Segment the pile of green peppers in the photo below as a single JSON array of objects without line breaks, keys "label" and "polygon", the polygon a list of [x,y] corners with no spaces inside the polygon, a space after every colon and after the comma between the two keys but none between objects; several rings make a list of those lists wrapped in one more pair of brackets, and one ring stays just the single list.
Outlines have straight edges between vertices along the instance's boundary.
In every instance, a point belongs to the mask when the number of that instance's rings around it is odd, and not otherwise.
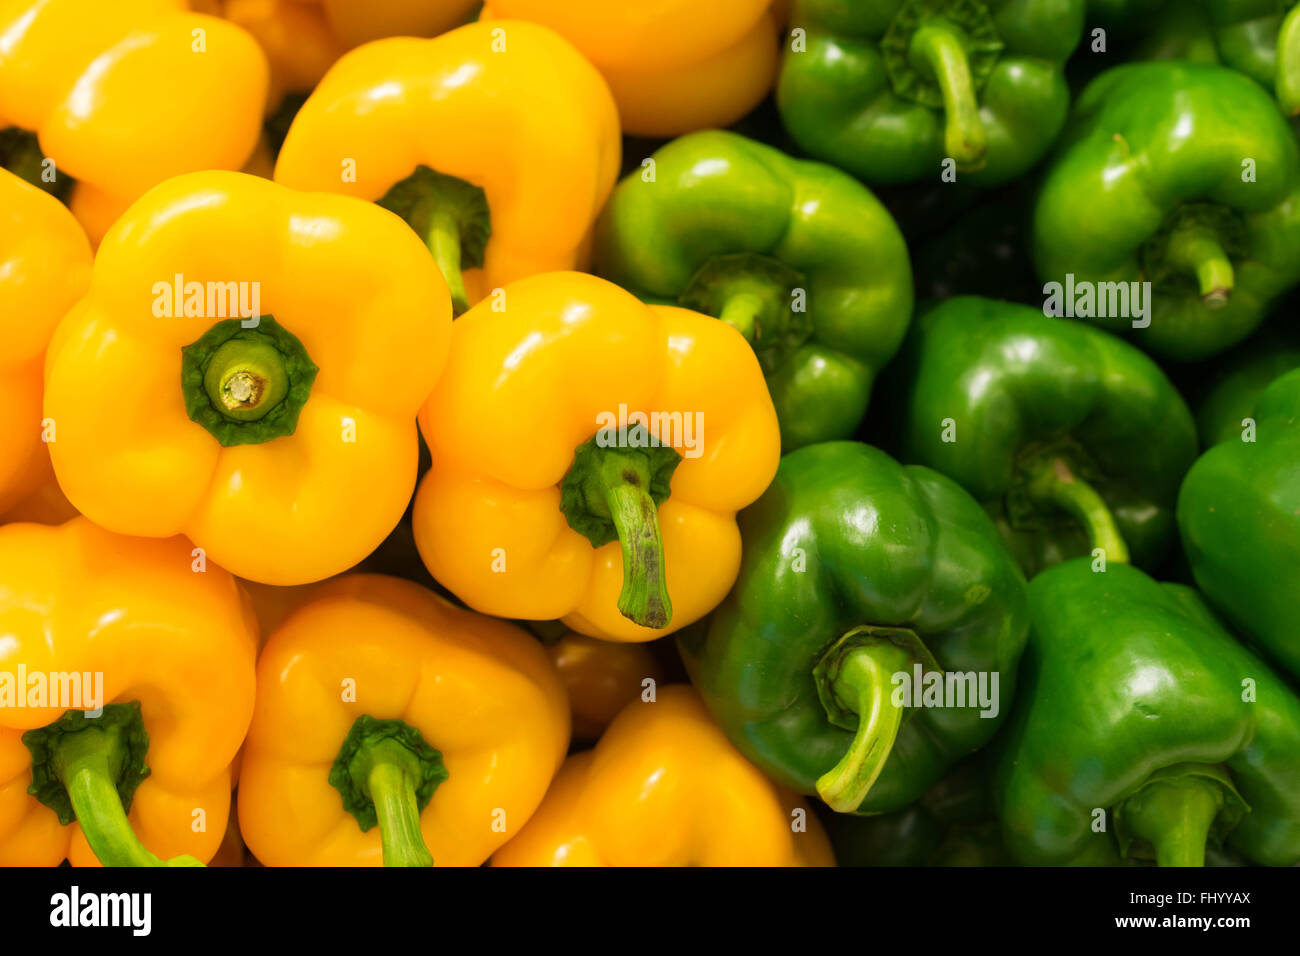
[{"label": "pile of green peppers", "polygon": [[716,612],[677,636],[689,676],[733,744],[778,783],[815,798],[842,865],[1294,865],[1300,862],[1300,327],[1300,3],[1261,0],[794,0],[774,99],[734,129],[691,133],[657,146],[652,179],[634,168],[616,189],[592,239],[595,271],[651,301],[684,305],[734,324],[752,344],[766,373],[781,427],[783,457],[774,484],[739,517],[744,553],[737,584]]}]

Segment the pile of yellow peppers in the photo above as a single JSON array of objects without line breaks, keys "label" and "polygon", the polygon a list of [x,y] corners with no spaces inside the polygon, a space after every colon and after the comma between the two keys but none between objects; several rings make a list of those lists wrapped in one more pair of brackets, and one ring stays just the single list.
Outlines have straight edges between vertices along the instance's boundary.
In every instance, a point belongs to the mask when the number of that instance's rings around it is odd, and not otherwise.
[{"label": "pile of yellow peppers", "polygon": [[[735,328],[684,308],[648,304],[588,272],[593,225],[617,179],[624,134],[661,137],[730,124],[752,110],[774,84],[782,8],[765,0],[667,0],[649,5],[545,0],[0,0],[0,366],[7,400],[0,404],[0,865],[77,865],[832,865],[830,846],[811,810],[749,764],[713,723],[675,661],[648,643],[705,617],[731,589],[741,562],[736,515],[770,484],[781,451],[777,420],[757,356]],[[701,411],[710,431],[706,455],[693,454],[680,431],[658,449],[606,447],[596,425],[621,410]]]}]

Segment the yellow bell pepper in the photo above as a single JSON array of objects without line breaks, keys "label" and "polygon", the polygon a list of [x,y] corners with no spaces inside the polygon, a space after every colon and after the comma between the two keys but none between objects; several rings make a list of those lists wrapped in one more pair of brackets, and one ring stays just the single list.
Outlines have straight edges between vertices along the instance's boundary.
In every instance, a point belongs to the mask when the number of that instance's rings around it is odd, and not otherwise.
[{"label": "yellow bell pepper", "polygon": [[321,585],[311,601],[294,612],[268,641],[259,660],[257,702],[245,753],[238,796],[240,828],[251,852],[265,865],[478,865],[525,823],[542,799],[567,750],[570,724],[563,689],[539,644],[515,626],[459,609],[425,588],[402,579],[358,573]]},{"label": "yellow bell pepper", "polygon": [[[196,572],[191,543],[180,537],[161,540],[122,537],[79,518],[57,527],[19,523],[0,527],[0,814],[0,865],[56,865],[66,857],[75,865],[161,865],[161,859],[181,855],[173,865],[192,865],[212,858],[223,840],[230,803],[229,765],[244,736],[253,711],[257,627],[251,607],[231,575],[213,565]],[[100,717],[83,715],[102,706]]]},{"label": "yellow bell pepper", "polygon": [[90,279],[92,255],[86,235],[71,214],[53,196],[0,169],[0,377],[4,382],[4,401],[0,403],[0,516],[12,510],[20,501],[37,492],[50,474],[45,438],[54,437],[42,425],[43,364],[49,338],[64,313],[84,294]]},{"label": "yellow bell pepper", "polygon": [[779,58],[778,24],[769,0],[662,0],[652,4],[598,0],[487,0],[481,20],[509,17],[540,23],[562,34],[596,65],[612,89],[624,131],[645,137],[671,137],[696,130],[730,125],[752,110],[773,89]]},{"label": "yellow bell pepper", "polygon": [[0,515],[0,524],[16,522],[30,522],[50,525],[61,524],[76,517],[78,513],[62,492],[54,474],[47,448],[41,447],[33,473],[36,477],[36,488]]},{"label": "yellow bell pepper", "polygon": [[616,109],[602,76],[564,39],[547,29],[527,22],[472,23],[432,40],[396,38],[372,42],[348,54],[331,69],[295,118],[276,163],[275,180],[301,190],[343,193],[375,201],[401,215],[426,242],[450,286],[457,313],[515,279],[545,271],[586,267],[592,223],[616,181],[621,147]]},{"label": "yellow bell pepper", "polygon": [[432,37],[467,21],[476,0],[324,0],[194,0],[194,9],[220,16],[244,28],[257,39],[270,61],[272,81],[271,104],[278,103],[283,94],[310,91],[344,52],[367,41],[394,36]]},{"label": "yellow bell pepper", "polygon": [[834,858],[827,837],[806,801],[772,783],[737,751],[710,718],[697,693],[688,686],[661,687],[654,702],[633,701],[619,714],[594,749],[569,757],[529,824],[493,856],[492,866],[834,866]]},{"label": "yellow bell pepper", "polygon": [[741,542],[734,514],[763,493],[776,472],[780,442],[776,417],[758,360],[743,336],[730,325],[682,308],[648,306],[606,280],[577,273],[552,273],[521,280],[455,321],[448,367],[419,416],[433,459],[416,496],[412,521],[418,550],[432,575],[476,611],[530,621],[560,619],[571,629],[608,640],[647,641],[672,632],[707,614],[724,598],[738,574]]},{"label": "yellow bell pepper", "polygon": [[197,169],[239,169],[252,151],[260,132],[269,81],[266,58],[251,35],[228,22],[188,11],[183,0],[0,0],[0,120],[36,136],[26,152],[52,158],[57,175],[75,180],[69,204],[95,244],[130,203],[166,178]]},{"label": "yellow bell pepper", "polygon": [[584,742],[595,741],[624,706],[642,694],[647,680],[656,686],[662,679],[661,669],[646,644],[608,642],[567,630],[556,640],[544,646],[565,687],[569,699],[573,740]]},{"label": "yellow bell pepper", "polygon": [[415,485],[418,445],[414,416],[436,380],[449,346],[451,315],[446,286],[423,247],[399,219],[372,205],[341,196],[299,194],[269,181],[234,172],[206,172],[174,178],[152,191],[129,210],[98,250],[91,290],[62,320],[48,350],[44,412],[58,430],[50,449],[59,482],[72,504],[98,524],[121,533],[163,537],[184,533],[224,568],[249,580],[284,585],[307,583],[344,571],[371,552],[399,521]]}]

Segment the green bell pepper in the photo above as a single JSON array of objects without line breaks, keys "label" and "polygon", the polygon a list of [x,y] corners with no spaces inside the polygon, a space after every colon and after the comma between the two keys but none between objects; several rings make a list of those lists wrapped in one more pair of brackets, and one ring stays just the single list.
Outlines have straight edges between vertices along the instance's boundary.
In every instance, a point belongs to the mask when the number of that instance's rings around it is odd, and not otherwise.
[{"label": "green bell pepper", "polygon": [[1211,371],[1211,385],[1197,404],[1196,418],[1202,446],[1208,448],[1227,440],[1240,441],[1246,433],[1247,423],[1261,395],[1275,380],[1293,369],[1300,368],[1300,343],[1292,337],[1275,333],[1267,327],[1262,333],[1253,337],[1228,355],[1218,367]]},{"label": "green bell pepper", "polygon": [[[1286,0],[1142,0],[1136,3],[1129,0],[1127,6],[1134,8],[1121,20],[1130,30],[1140,25],[1151,31],[1133,51],[1135,57],[1145,59],[1173,59],[1218,63],[1248,75],[1276,97],[1286,115],[1300,114],[1300,5]],[[1092,1],[1088,6],[1115,6]]]},{"label": "green bell pepper", "polygon": [[895,353],[910,321],[913,300],[912,277],[906,245],[891,216],[867,189],[844,173],[824,164],[793,159],[775,149],[726,131],[704,131],[683,136],[658,149],[645,169],[624,179],[616,188],[596,227],[595,272],[650,301],[666,301],[722,318],[749,339],[765,372],[780,424],[783,448],[787,451],[815,441],[851,437],[866,412],[874,376]]},{"label": "green bell pepper", "polygon": [[900,465],[882,451],[852,441],[809,446],[784,457],[772,486],[740,518],[744,557],[735,588],[706,625],[682,636],[679,643],[689,673],[724,732],[749,759],[781,784],[803,793],[817,793],[834,811],[895,811],[917,799],[958,760],[985,745],[1000,725],[1013,697],[1016,668],[1027,628],[1024,579],[979,505],[954,482],[926,468]]},{"label": "green bell pepper", "polygon": [[1183,483],[1178,502],[1178,522],[1188,560],[1198,585],[1234,628],[1255,643],[1295,677],[1300,678],[1300,590],[1295,575],[1300,566],[1300,369],[1277,378],[1261,395],[1254,409],[1255,432],[1215,445],[1194,464]]},{"label": "green bell pepper", "polygon": [[784,56],[777,86],[777,103],[791,136],[811,155],[832,162],[871,184],[898,184],[941,175],[945,159],[953,160],[960,179],[984,186],[1002,184],[1023,174],[1043,157],[1067,119],[1070,98],[1063,67],[1083,35],[1084,0],[795,0],[791,21],[794,31]]},{"label": "green bell pepper", "polygon": [[1070,557],[1102,550],[1107,561],[1129,561],[1154,568],[1164,555],[1174,533],[1174,509],[1179,483],[1197,453],[1193,416],[1172,384],[1150,358],[1124,341],[1085,324],[1054,319],[1031,307],[973,297],[952,298],[918,319],[896,367],[904,457],[948,475],[985,505],[1028,576]]},{"label": "green bell pepper", "polygon": [[1040,574],[1029,585],[1032,624],[1015,711],[999,744],[993,784],[1006,843],[1014,858],[1031,865],[1120,863],[1123,859],[1154,859],[1161,865],[1203,865],[1207,841],[1226,841],[1232,849],[1258,864],[1289,865],[1300,861],[1300,700],[1269,668],[1225,631],[1191,588],[1159,584],[1132,566],[1114,565],[1097,574],[1085,559],[1076,559]]},{"label": "green bell pepper", "polygon": [[[1168,359],[1193,360],[1215,355],[1246,336],[1261,323],[1272,300],[1300,280],[1300,148],[1272,99],[1245,76],[1223,67],[1177,62],[1132,63],[1106,71],[1084,90],[1033,210],[1032,249],[1040,278],[1065,289],[1064,313],[1137,335],[1143,347]],[[1114,293],[1142,289],[1138,282],[1150,282],[1149,310],[1141,318]]]},{"label": "green bell pepper", "polygon": [[928,790],[915,804],[891,813],[868,816],[852,814],[827,814],[826,824],[839,866],[1002,866],[1011,862],[1004,849],[982,753],[961,762],[953,771]]}]

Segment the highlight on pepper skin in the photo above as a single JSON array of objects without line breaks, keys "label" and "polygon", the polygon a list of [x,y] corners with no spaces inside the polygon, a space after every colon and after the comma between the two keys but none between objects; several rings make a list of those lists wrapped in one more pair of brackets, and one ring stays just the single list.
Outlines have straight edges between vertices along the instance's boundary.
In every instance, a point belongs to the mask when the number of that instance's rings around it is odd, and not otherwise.
[{"label": "highlight on pepper skin", "polygon": [[[1300,866],[1300,260],[1300,4],[1289,0],[366,0],[0,0],[0,866],[48,868],[999,867],[962,888],[993,901],[1049,867],[1108,866],[1140,886],[1152,867]],[[873,912],[928,905],[901,880],[871,879]],[[1096,900],[1061,901],[1066,917],[1096,918]]]}]

